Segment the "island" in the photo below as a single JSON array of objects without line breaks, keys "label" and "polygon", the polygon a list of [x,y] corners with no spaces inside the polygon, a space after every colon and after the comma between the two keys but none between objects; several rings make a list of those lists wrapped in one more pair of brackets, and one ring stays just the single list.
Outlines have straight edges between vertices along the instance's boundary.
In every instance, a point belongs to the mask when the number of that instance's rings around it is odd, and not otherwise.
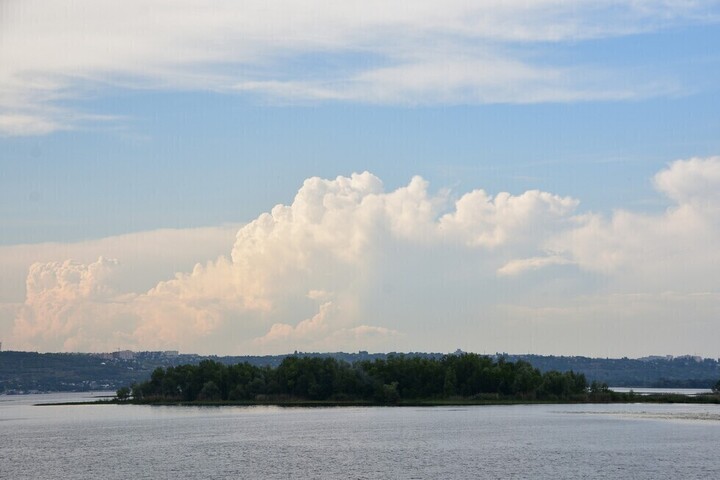
[{"label": "island", "polygon": [[639,395],[632,392],[622,393],[611,391],[607,384],[595,381],[588,383],[584,374],[575,372],[541,371],[525,361],[509,361],[502,357],[496,359],[472,353],[462,353],[433,358],[408,355],[391,355],[386,358],[350,363],[332,358],[288,356],[276,367],[260,367],[245,363],[229,365],[206,359],[195,365],[181,365],[155,369],[147,381],[120,388],[113,402],[144,404],[204,404],[211,405],[234,404],[315,405],[445,405],[518,403],[659,402],[720,403],[720,381],[715,385],[713,394],[691,396],[671,394],[655,395]]}]

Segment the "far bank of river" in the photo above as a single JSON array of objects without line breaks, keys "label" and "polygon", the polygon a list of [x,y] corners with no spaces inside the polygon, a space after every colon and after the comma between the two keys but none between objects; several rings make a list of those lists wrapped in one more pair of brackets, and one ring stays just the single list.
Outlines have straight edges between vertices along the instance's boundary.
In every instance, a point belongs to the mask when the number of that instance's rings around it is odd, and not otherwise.
[{"label": "far bank of river", "polygon": [[289,397],[265,397],[254,400],[224,401],[177,401],[162,399],[135,401],[131,398],[122,401],[111,395],[97,396],[79,401],[59,402],[38,402],[37,406],[78,405],[142,405],[165,406],[269,406],[292,407],[447,407],[521,405],[560,405],[583,404],[629,404],[633,403],[656,404],[720,404],[720,395],[701,389],[675,389],[683,392],[669,391],[674,389],[637,389],[628,388],[621,391],[614,389],[602,395],[586,395],[562,399],[534,399],[496,396],[486,396],[478,398],[407,399],[392,403],[385,403],[362,400],[313,400]]}]

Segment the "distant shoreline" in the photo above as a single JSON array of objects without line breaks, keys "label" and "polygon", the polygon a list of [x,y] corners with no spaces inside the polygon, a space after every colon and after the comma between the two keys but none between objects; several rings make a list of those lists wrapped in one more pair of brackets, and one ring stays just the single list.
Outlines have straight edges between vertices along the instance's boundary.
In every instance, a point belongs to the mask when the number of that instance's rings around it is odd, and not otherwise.
[{"label": "distant shoreline", "polygon": [[196,407],[201,406],[213,407],[232,406],[267,406],[290,407],[430,407],[453,406],[481,406],[553,404],[561,405],[574,404],[625,404],[642,403],[665,404],[720,404],[720,395],[714,394],[683,395],[679,394],[629,394],[623,393],[611,398],[594,398],[590,396],[582,399],[549,400],[533,400],[517,398],[479,399],[441,399],[409,400],[391,404],[361,400],[355,401],[309,400],[298,399],[251,401],[137,401],[129,400],[121,401],[117,399],[74,402],[40,403],[33,406],[127,405],[170,406]]}]

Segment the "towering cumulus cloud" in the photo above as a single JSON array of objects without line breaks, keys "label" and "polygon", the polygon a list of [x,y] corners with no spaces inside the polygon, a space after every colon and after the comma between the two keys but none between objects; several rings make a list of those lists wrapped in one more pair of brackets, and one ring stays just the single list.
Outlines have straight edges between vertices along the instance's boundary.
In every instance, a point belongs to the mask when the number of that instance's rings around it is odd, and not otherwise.
[{"label": "towering cumulus cloud", "polygon": [[45,350],[81,350],[173,348],[221,353],[282,352],[293,350],[409,349],[494,348],[523,349],[528,317],[544,323],[535,338],[542,348],[551,349],[555,337],[574,323],[606,316],[611,321],[624,306],[639,323],[658,313],[657,305],[693,305],[697,322],[717,313],[717,297],[711,286],[718,284],[720,257],[715,247],[720,238],[719,220],[720,158],[677,161],[655,176],[655,186],[674,203],[665,211],[654,215],[618,210],[610,216],[577,212],[578,200],[538,191],[491,195],[478,189],[456,197],[445,191],[431,194],[427,181],[415,176],[407,186],[386,192],[380,179],[367,172],[331,180],[312,178],[305,181],[290,205],[279,205],[239,229],[231,253],[162,282],[145,293],[120,293],[109,287],[117,261],[102,258],[86,266],[67,261],[32,265],[28,276],[26,300],[15,318],[14,340],[18,345]]},{"label": "towering cumulus cloud", "polygon": [[19,337],[30,342],[28,348],[36,345],[49,350],[102,349],[128,341],[122,331],[133,321],[128,317],[121,299],[106,283],[118,261],[100,257],[97,261],[88,265],[77,264],[70,261],[32,264],[26,282],[26,301],[15,323],[15,330]]}]

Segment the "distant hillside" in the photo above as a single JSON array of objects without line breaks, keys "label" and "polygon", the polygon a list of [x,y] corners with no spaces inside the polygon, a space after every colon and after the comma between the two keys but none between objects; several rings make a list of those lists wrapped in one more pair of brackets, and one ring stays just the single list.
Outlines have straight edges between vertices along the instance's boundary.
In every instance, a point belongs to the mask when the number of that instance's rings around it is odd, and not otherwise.
[{"label": "distant hillside", "polygon": [[579,357],[524,355],[508,355],[509,360],[523,359],[544,372],[550,370],[566,371],[571,370],[584,374],[589,381],[595,380],[619,387],[654,387],[677,388],[709,388],[720,379],[720,363],[716,360],[690,356],[674,357],[652,357],[641,359],[610,359]]},{"label": "distant hillside", "polygon": [[[0,393],[11,393],[67,391],[114,390],[120,387],[147,380],[155,368],[197,363],[208,358],[224,364],[250,363],[255,366],[278,366],[287,355],[267,356],[205,356],[193,354],[179,354],[175,352],[133,352],[127,351],[99,354],[77,353],[44,353],[13,351],[0,352]],[[331,356],[337,359],[353,362],[357,360],[372,360],[376,358],[384,358],[387,354],[371,354],[361,352],[352,354],[338,353],[308,354],[314,356]]]},{"label": "distant hillside", "polygon": [[[63,391],[115,390],[120,387],[147,380],[155,368],[198,363],[203,360],[209,359],[225,364],[248,363],[252,365],[277,367],[287,355],[263,356],[205,356],[172,352],[132,352],[128,351],[100,354],[76,353],[45,353],[6,351],[0,353],[0,393],[13,393]],[[564,371],[572,370],[585,375],[589,382],[596,380],[612,386],[643,387],[708,388],[720,379],[720,363],[714,359],[700,359],[696,357],[655,357],[643,359],[606,359],[579,357],[495,354],[494,358],[503,356],[512,361],[524,360],[544,372],[551,370]],[[405,355],[432,358],[442,358],[442,353],[370,353],[366,352],[348,353],[294,353],[298,356],[330,357],[352,363],[357,361],[383,359],[390,355]]]}]

